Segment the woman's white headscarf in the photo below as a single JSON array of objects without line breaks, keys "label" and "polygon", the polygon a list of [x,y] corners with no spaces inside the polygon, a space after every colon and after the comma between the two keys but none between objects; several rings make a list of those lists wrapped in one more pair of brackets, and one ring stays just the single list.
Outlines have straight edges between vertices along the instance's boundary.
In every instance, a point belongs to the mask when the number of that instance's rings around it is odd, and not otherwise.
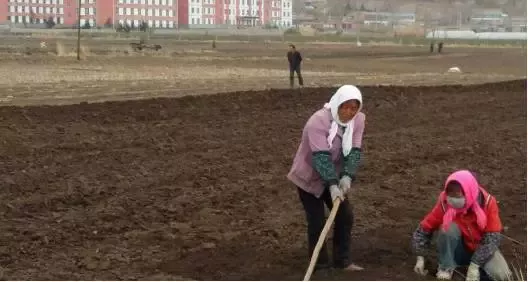
[{"label": "woman's white headscarf", "polygon": [[[333,120],[330,127],[329,134],[327,140],[330,147],[331,148],[335,137],[337,133],[339,126],[340,125],[345,127],[345,129],[342,140],[342,148],[344,156],[348,156],[352,148],[352,138],[354,127],[355,118],[357,117],[357,113],[361,111],[363,105],[362,100],[362,95],[360,91],[356,86],[350,85],[342,85],[331,98],[329,102],[324,105],[325,108],[330,110]],[[343,103],[350,100],[358,100],[360,104],[359,103],[359,108],[356,114],[348,123],[344,123],[339,120],[338,113],[339,106]]]}]

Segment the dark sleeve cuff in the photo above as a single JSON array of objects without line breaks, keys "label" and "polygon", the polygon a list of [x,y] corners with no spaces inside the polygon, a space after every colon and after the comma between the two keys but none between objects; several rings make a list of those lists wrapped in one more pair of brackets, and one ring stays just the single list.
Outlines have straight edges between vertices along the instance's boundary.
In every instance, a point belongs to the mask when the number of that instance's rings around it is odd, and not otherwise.
[{"label": "dark sleeve cuff", "polygon": [[416,230],[414,232],[412,236],[412,249],[415,255],[420,256],[425,256],[427,252],[427,250],[430,244],[432,234],[428,232],[427,232],[420,226],[418,226]]},{"label": "dark sleeve cuff", "polygon": [[344,176],[348,176],[354,181],[356,177],[356,173],[360,163],[361,157],[361,148],[355,147],[354,146],[348,156],[343,156],[343,169],[341,173],[340,177]]},{"label": "dark sleeve cuff", "polygon": [[484,234],[479,245],[473,255],[471,259],[472,262],[480,266],[484,266],[493,256],[494,254],[499,248],[500,243],[502,238],[500,232],[490,232]]},{"label": "dark sleeve cuff", "polygon": [[332,161],[330,151],[319,151],[312,154],[312,161],[314,169],[319,173],[324,182],[328,185],[338,184],[338,179],[335,167]]}]

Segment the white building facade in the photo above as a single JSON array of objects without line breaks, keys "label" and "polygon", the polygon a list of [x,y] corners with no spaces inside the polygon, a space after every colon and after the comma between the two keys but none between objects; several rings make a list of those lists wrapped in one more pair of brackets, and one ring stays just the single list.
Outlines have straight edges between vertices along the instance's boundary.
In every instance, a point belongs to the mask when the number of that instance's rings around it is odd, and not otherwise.
[{"label": "white building facade", "polygon": [[293,5],[292,0],[282,0],[282,9],[281,13],[280,26],[285,27],[290,27],[292,26],[293,16],[292,17]]},{"label": "white building facade", "polygon": [[173,28],[177,26],[177,0],[118,0],[116,7],[116,15],[118,23],[133,26],[137,28],[143,21],[147,23],[149,27],[158,28]]}]

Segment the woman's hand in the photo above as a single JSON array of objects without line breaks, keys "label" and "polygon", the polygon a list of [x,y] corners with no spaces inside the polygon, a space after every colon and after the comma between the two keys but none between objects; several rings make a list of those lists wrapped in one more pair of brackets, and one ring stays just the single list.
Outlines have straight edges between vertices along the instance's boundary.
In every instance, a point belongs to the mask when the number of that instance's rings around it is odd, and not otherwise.
[{"label": "woman's hand", "polygon": [[345,195],[349,192],[351,188],[351,184],[352,180],[350,177],[345,175],[341,178],[339,183],[339,187],[343,192],[344,196]]},{"label": "woman's hand", "polygon": [[331,185],[330,188],[329,188],[332,200],[333,201],[334,201],[338,198],[341,199],[342,202],[344,199],[343,191],[336,185]]},{"label": "woman's hand", "polygon": [[425,268],[425,260],[423,256],[418,256],[417,259],[416,264],[414,268],[414,272],[415,272],[420,275],[424,276],[427,275],[428,271]]}]

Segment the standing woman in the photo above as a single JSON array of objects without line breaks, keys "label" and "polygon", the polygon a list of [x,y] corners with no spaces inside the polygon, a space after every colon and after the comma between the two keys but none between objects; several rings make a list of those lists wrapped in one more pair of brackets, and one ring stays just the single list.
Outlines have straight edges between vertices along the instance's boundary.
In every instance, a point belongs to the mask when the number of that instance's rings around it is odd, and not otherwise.
[{"label": "standing woman", "polygon": [[[302,139],[287,178],[297,186],[300,199],[305,211],[308,228],[309,255],[311,256],[325,223],[325,217],[324,204],[331,210],[333,201],[338,198],[343,201],[339,207],[335,220],[333,242],[333,267],[352,271],[364,269],[352,263],[349,256],[351,232],[353,221],[353,215],[350,205],[346,196],[355,177],[360,160],[363,134],[365,123],[365,114],[361,112],[362,106],[362,96],[360,90],[352,85],[342,85],[324,107],[313,114],[307,122],[303,130]],[[331,267],[325,243],[322,248],[316,265],[316,269]]]}]

